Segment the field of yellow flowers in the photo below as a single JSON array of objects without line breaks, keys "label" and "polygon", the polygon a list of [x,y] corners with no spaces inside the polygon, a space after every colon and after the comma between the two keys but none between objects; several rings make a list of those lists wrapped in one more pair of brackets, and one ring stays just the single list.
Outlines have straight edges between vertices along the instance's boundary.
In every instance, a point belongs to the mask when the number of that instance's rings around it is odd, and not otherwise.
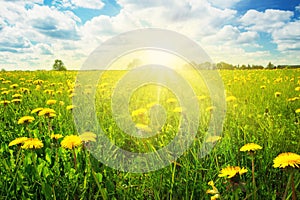
[{"label": "field of yellow flowers", "polygon": [[[283,69],[279,70],[220,70],[226,92],[226,118],[224,122],[222,135],[208,138],[204,142],[201,133],[205,132],[212,107],[206,94],[198,96],[204,118],[203,126],[199,126],[199,134],[194,143],[181,157],[168,166],[159,170],[146,173],[130,173],[113,169],[100,162],[86,149],[97,141],[97,134],[89,130],[78,133],[74,122],[72,97],[77,96],[75,87],[80,87],[75,84],[77,72],[73,71],[61,72],[52,71],[18,72],[0,72],[0,141],[0,199],[258,199],[300,199],[300,129],[300,69]],[[169,114],[159,136],[145,141],[120,134],[112,118],[110,111],[110,96],[114,88],[114,84],[121,72],[112,72],[108,73],[107,82],[102,82],[97,91],[98,98],[97,109],[99,120],[110,139],[121,148],[135,152],[146,152],[155,150],[171,141],[174,136],[171,130],[178,125],[178,114],[184,112],[183,108],[179,107],[175,96],[170,91],[162,89],[161,103]],[[151,104],[151,97],[145,92],[133,94],[134,101],[130,102],[130,113],[137,128],[145,132],[152,132],[146,113]],[[197,155],[202,143],[211,143],[215,145],[211,152],[203,158]],[[148,92],[156,89],[149,85]],[[141,102],[150,100],[147,104]]]}]

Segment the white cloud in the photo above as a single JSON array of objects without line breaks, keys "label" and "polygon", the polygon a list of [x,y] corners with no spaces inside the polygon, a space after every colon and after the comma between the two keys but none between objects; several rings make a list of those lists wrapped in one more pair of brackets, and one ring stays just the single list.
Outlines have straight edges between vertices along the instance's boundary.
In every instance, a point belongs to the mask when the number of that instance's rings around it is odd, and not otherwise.
[{"label": "white cloud", "polygon": [[75,6],[80,7],[94,9],[102,9],[104,5],[104,3],[100,0],[71,0],[71,1]]},{"label": "white cloud", "polygon": [[281,28],[276,30],[272,33],[273,43],[274,41],[277,45],[278,46],[278,50],[282,51],[291,50],[300,50],[300,20],[297,21],[288,23]]},{"label": "white cloud", "polygon": [[100,0],[54,0],[51,4],[57,7],[65,8],[69,8],[71,9],[80,7],[81,8],[98,9],[100,9],[99,10],[103,8],[105,4]]},{"label": "white cloud", "polygon": [[284,26],[284,24],[288,22],[294,14],[292,11],[275,10],[271,9],[268,9],[263,12],[261,12],[254,10],[248,10],[245,15],[241,17],[240,21],[243,27],[249,30],[265,32],[269,33],[275,30]]},{"label": "white cloud", "polygon": [[224,47],[224,45],[231,46],[238,46],[242,45],[247,46],[251,46],[258,47],[256,43],[256,41],[259,37],[258,33],[253,31],[251,31],[241,32],[238,28],[231,25],[226,25],[221,29],[216,33],[216,34],[205,37],[200,41],[204,44],[211,45],[213,44],[218,45],[222,44]]},{"label": "white cloud", "polygon": [[28,25],[29,25],[40,33],[42,34],[53,38],[64,39],[68,40],[68,39],[72,40],[79,39],[78,29],[76,23],[79,19],[77,18],[69,12],[61,12],[57,10],[49,8],[50,7],[45,6],[41,6],[35,5],[33,8],[28,10],[27,13],[27,19]]},{"label": "white cloud", "polygon": [[222,8],[231,8],[239,2],[242,0],[208,0],[211,4],[217,7]]},{"label": "white cloud", "polygon": [[295,7],[296,12],[297,11],[300,11],[300,3],[299,5]]}]

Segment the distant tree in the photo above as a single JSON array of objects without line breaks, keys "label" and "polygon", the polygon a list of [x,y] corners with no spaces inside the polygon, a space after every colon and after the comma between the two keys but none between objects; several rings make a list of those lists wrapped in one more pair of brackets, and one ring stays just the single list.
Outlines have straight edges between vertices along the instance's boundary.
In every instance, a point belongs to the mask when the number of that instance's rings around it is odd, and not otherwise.
[{"label": "distant tree", "polygon": [[3,69],[2,67],[1,72],[5,72],[6,71],[4,67]]},{"label": "distant tree", "polygon": [[219,62],[221,63],[217,63],[216,67],[217,65],[217,69],[230,69],[230,70],[234,69],[234,66],[231,64],[230,64],[223,62]]},{"label": "distant tree", "polygon": [[57,59],[56,59],[54,64],[53,65],[53,70],[60,71],[66,71],[67,70],[64,64],[61,60]]},{"label": "distant tree", "polygon": [[270,62],[269,62],[266,68],[269,69],[274,69],[275,66]]}]

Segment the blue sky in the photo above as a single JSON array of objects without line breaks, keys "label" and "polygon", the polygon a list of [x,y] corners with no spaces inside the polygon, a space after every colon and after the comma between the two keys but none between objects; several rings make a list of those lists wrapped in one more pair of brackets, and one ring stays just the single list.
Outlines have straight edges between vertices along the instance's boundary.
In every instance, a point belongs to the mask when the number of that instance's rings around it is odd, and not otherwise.
[{"label": "blue sky", "polygon": [[131,0],[33,0],[29,1],[23,0],[16,0],[12,1],[2,0],[0,4],[0,67],[9,70],[23,70],[50,69],[55,59],[62,59],[69,69],[79,69],[90,53],[103,42],[121,33],[140,28],[147,28],[151,27],[162,28],[175,31],[185,35],[198,43],[208,54],[214,62],[222,61],[234,64],[260,64],[266,66],[269,61],[275,64],[300,64],[300,4],[300,0],[272,0],[268,1],[254,0],[173,0],[143,0],[139,1]]}]

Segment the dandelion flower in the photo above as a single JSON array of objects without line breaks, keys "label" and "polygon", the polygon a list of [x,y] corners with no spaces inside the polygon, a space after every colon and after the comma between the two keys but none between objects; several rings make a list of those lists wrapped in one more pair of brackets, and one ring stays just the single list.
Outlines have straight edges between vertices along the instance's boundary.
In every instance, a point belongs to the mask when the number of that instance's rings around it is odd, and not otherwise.
[{"label": "dandelion flower", "polygon": [[45,103],[48,105],[51,105],[56,104],[57,101],[55,100],[51,100],[53,99],[49,100]]},{"label": "dandelion flower", "polygon": [[64,138],[61,143],[61,146],[65,148],[72,149],[78,146],[82,143],[82,141],[80,137],[76,135],[71,135],[64,137]]},{"label": "dandelion flower", "polygon": [[139,123],[135,125],[136,128],[144,132],[149,132],[147,133],[152,132],[152,130],[149,126],[144,124]]},{"label": "dandelion flower", "polygon": [[22,144],[29,138],[26,137],[21,137],[17,138],[10,142],[8,146],[10,146]]},{"label": "dandelion flower", "polygon": [[54,90],[52,90],[48,89],[43,92],[46,93],[50,95],[53,95],[54,94]]},{"label": "dandelion flower", "polygon": [[206,110],[208,112],[214,110],[216,108],[213,106],[209,106],[211,107],[207,107]]},{"label": "dandelion flower", "polygon": [[281,94],[281,92],[275,92],[275,97],[279,97]]},{"label": "dandelion flower", "polygon": [[15,103],[19,103],[22,102],[22,99],[13,99],[11,102]]},{"label": "dandelion flower", "polygon": [[220,198],[220,195],[218,190],[215,186],[213,181],[209,181],[208,184],[209,185],[213,188],[210,190],[209,188],[206,192],[207,194],[211,194],[214,196],[211,196],[211,200],[214,200]]},{"label": "dandelion flower", "polygon": [[175,98],[169,98],[168,100],[167,98],[167,103],[176,103],[177,101],[177,99]]},{"label": "dandelion flower", "polygon": [[40,110],[38,115],[41,116],[46,116],[50,117],[54,115],[55,115],[55,110],[48,108],[43,108],[41,111]]},{"label": "dandelion flower", "polygon": [[299,108],[295,110],[296,113],[300,113],[300,108]]},{"label": "dandelion flower", "polygon": [[177,107],[173,109],[173,112],[176,113],[182,113],[183,112],[183,108],[181,107]]},{"label": "dandelion flower", "polygon": [[63,137],[61,134],[51,134],[50,138],[53,139],[57,140]]},{"label": "dandelion flower", "polygon": [[240,166],[229,166],[227,167],[222,169],[220,174],[217,176],[222,177],[228,176],[227,177],[227,178],[231,178],[235,176],[236,174],[240,174],[241,175],[247,172],[248,170],[243,167],[243,168],[238,167]]},{"label": "dandelion flower", "polygon": [[29,89],[27,88],[21,88],[20,87],[19,92],[24,93],[29,93]]},{"label": "dandelion flower", "polygon": [[208,138],[207,136],[206,143],[213,143],[218,141],[222,139],[222,137],[220,136],[209,136]]},{"label": "dandelion flower", "polygon": [[9,85],[11,86],[9,87],[14,89],[18,87],[20,85],[17,84],[16,84]]},{"label": "dandelion flower", "polygon": [[246,144],[240,148],[240,151],[254,151],[262,149],[263,148],[259,145],[254,143],[249,143],[247,144]]},{"label": "dandelion flower", "polygon": [[10,91],[8,90],[4,91],[2,91],[1,94],[4,95],[8,95]]},{"label": "dandelion flower", "polygon": [[10,101],[6,100],[2,100],[4,101],[0,101],[0,104],[6,105],[10,103]]},{"label": "dandelion flower", "polygon": [[31,116],[25,116],[21,117],[18,121],[18,124],[31,123],[33,121],[34,121],[35,118]]},{"label": "dandelion flower", "polygon": [[262,89],[265,89],[266,87],[267,86],[263,85],[259,87]]},{"label": "dandelion flower", "polygon": [[83,142],[88,142],[93,141],[91,142],[96,142],[96,137],[97,137],[95,133],[91,132],[85,132],[80,135],[79,136]]},{"label": "dandelion flower", "polygon": [[42,110],[44,109],[40,107],[38,108],[36,108],[31,111],[31,114],[36,113],[38,113]]},{"label": "dandelion flower", "polygon": [[295,90],[296,91],[300,91],[300,87],[296,87]]},{"label": "dandelion flower", "polygon": [[226,98],[226,102],[232,102],[237,100],[238,99],[234,96],[229,96]]},{"label": "dandelion flower", "polygon": [[65,108],[68,110],[73,110],[75,106],[74,105],[70,105]]},{"label": "dandelion flower", "polygon": [[287,153],[282,153],[277,156],[273,161],[274,165],[272,166],[275,168],[284,168],[290,166],[294,168],[299,168],[300,166],[300,155],[296,154],[297,153],[285,152]]},{"label": "dandelion flower", "polygon": [[17,98],[17,99],[22,97],[22,95],[20,94],[16,94],[12,95],[13,98]]},{"label": "dandelion flower", "polygon": [[30,138],[26,140],[25,139],[23,146],[22,144],[21,148],[26,149],[38,149],[43,147],[44,146],[42,142],[42,141],[37,138]]},{"label": "dandelion flower", "polygon": [[132,117],[137,116],[142,116],[146,114],[147,110],[148,109],[143,108],[139,108],[141,109],[134,110],[131,114]]}]

